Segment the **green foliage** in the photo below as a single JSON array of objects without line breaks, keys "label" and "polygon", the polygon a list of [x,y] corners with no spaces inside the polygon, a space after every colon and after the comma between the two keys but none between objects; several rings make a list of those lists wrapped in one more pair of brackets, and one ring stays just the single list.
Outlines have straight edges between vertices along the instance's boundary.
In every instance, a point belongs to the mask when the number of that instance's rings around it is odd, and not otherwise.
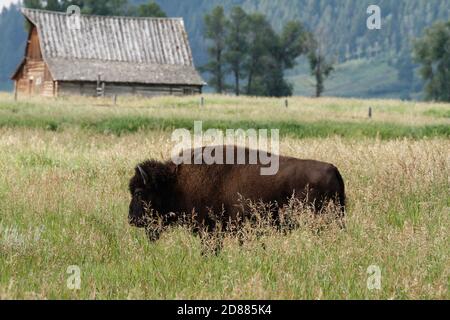
[{"label": "green foliage", "polygon": [[324,82],[334,70],[333,63],[329,62],[323,53],[321,49],[321,44],[318,44],[315,40],[311,40],[312,45],[309,51],[308,58],[310,67],[311,75],[315,77],[316,83],[315,88],[316,86],[316,97],[320,97],[324,90]]},{"label": "green foliage", "polygon": [[241,94],[240,79],[245,76],[244,66],[247,62],[249,49],[250,45],[248,41],[250,26],[248,15],[241,7],[234,7],[231,12],[228,24],[228,33],[226,41],[228,48],[225,54],[225,61],[227,62],[234,77],[235,85],[235,93],[237,96]]},{"label": "green foliage", "polygon": [[248,15],[241,7],[234,7],[231,11],[229,19],[225,18],[223,6],[214,8],[212,13],[205,16],[205,37],[215,43],[208,50],[211,59],[204,69],[213,75],[212,83],[218,92],[222,92],[225,87],[224,83],[226,71],[231,71],[234,79],[234,90],[237,96],[241,91],[240,84],[242,77],[247,76],[247,94],[279,97],[292,95],[292,86],[285,81],[284,76],[285,70],[293,68],[296,64],[296,59],[307,51],[307,33],[302,24],[296,21],[291,21],[286,24],[280,34],[276,33],[263,14],[254,14]]},{"label": "green foliage", "polygon": [[250,28],[248,39],[249,47],[248,54],[249,56],[245,67],[247,75],[247,87],[246,91],[247,95],[264,95],[265,90],[261,79],[265,76],[265,66],[268,66],[272,59],[271,58],[269,49],[273,44],[276,38],[276,35],[265,15],[259,13],[249,14],[249,22]]},{"label": "green foliage", "polygon": [[450,119],[450,110],[441,108],[442,109],[434,108],[436,109],[431,109],[424,112],[424,115],[433,117],[438,118],[446,118]]},{"label": "green foliage", "polygon": [[46,10],[55,11],[61,11],[63,9],[62,4],[60,1],[56,0],[47,0],[46,6]]},{"label": "green foliage", "polygon": [[115,15],[117,16],[122,15],[156,17],[165,17],[166,15],[161,9],[157,3],[153,2],[146,4],[142,4],[136,7],[129,4],[128,0],[51,0],[47,1],[39,0],[24,0],[24,6],[28,8],[43,9],[53,11],[66,11],[69,6],[74,5],[79,6],[83,14],[106,15]]},{"label": "green foliage", "polygon": [[307,52],[307,46],[309,37],[308,33],[300,22],[296,21],[288,21],[284,27],[280,35],[276,34],[273,38],[269,47],[270,57],[264,71],[265,86],[266,88],[265,95],[277,97],[290,96],[292,95],[293,91],[292,85],[287,82],[284,77],[285,71],[294,67],[298,58]]},{"label": "green foliage", "polygon": [[425,34],[422,38],[416,41],[414,49],[416,59],[422,66],[420,71],[422,76],[427,83],[425,88],[426,94],[428,99],[438,101],[450,101],[450,21],[446,22],[438,22],[431,27],[425,30]]},{"label": "green foliage", "polygon": [[138,16],[143,17],[167,17],[167,15],[166,14],[156,2],[152,1],[147,4],[143,4],[139,6],[137,10],[138,12]]},{"label": "green foliage", "polygon": [[84,13],[88,14],[105,15],[123,15],[126,11],[127,4],[127,0],[105,0],[101,1],[95,0],[84,0],[84,5],[82,9]]},{"label": "green foliage", "polygon": [[[324,55],[328,58],[333,57],[338,71],[333,79],[345,78],[347,85],[328,81],[326,95],[367,97],[410,98],[421,98],[420,93],[423,87],[423,83],[415,71],[416,65],[410,61],[411,47],[411,39],[422,35],[424,29],[439,20],[447,21],[449,17],[450,0],[413,0],[403,1],[381,0],[377,3],[382,9],[382,31],[371,31],[366,28],[366,10],[371,1],[367,0],[300,0],[292,2],[280,0],[191,0],[187,1],[171,0],[155,0],[169,16],[184,17],[196,65],[204,65],[209,59],[203,32],[204,25],[203,16],[218,4],[223,5],[225,13],[229,12],[233,6],[241,6],[250,15],[256,12],[263,12],[272,28],[279,32],[287,21],[296,20],[302,21],[309,30],[322,29],[327,38]],[[8,79],[23,56],[23,49],[27,36],[23,26],[23,20],[16,5],[0,13],[0,62],[0,90],[12,90],[14,84]],[[295,94],[310,94],[309,84],[301,80],[307,77],[308,62],[301,60],[300,65],[286,74],[293,80]],[[138,15],[136,7],[150,0],[130,0],[129,5],[116,11],[123,11],[123,14]],[[255,77],[250,87],[252,94],[261,94],[265,89],[264,81],[259,77]],[[62,11],[70,4],[77,4],[81,7],[85,1],[70,1],[62,0]],[[389,67],[389,81],[380,76]],[[244,81],[241,91],[247,92],[248,81]],[[354,69],[347,66],[363,64],[367,66]],[[39,7],[42,1],[26,0],[27,3],[35,2]],[[244,78],[248,70],[244,70]]]},{"label": "green foliage", "polygon": [[204,33],[205,38],[208,39],[210,44],[207,50],[210,57],[210,61],[202,67],[203,70],[211,74],[212,76],[209,83],[218,93],[222,93],[225,88],[225,78],[226,74],[225,65],[224,53],[226,49],[227,28],[228,22],[226,16],[225,16],[223,7],[218,6],[209,14],[205,14],[204,21],[205,26]]},{"label": "green foliage", "polygon": [[332,63],[327,62],[325,57],[318,52],[315,51],[310,53],[308,57],[310,65],[311,73],[316,79],[316,97],[320,97],[324,90],[324,83],[325,79],[329,76],[334,69]]},{"label": "green foliage", "polygon": [[[105,107],[105,101],[81,97],[50,99],[39,98],[14,100],[11,94],[0,94],[0,122],[6,124],[0,130],[0,299],[425,299],[448,299],[450,204],[448,193],[450,139],[446,136],[433,137],[438,131],[449,132],[449,120],[424,117],[422,112],[434,110],[450,110],[450,104],[420,103],[378,100],[290,98],[289,108],[283,108],[281,99],[236,97],[207,95],[205,107],[198,108],[198,97],[120,98],[117,106]],[[244,246],[234,237],[226,237],[223,250],[218,256],[201,256],[201,241],[187,228],[172,226],[158,242],[150,243],[143,230],[130,227],[127,220],[130,198],[128,183],[137,164],[149,158],[160,160],[169,159],[175,143],[171,138],[171,130],[159,131],[161,127],[174,126],[192,128],[193,119],[207,120],[204,127],[280,128],[282,134],[308,139],[280,138],[280,154],[305,159],[316,159],[335,164],[343,175],[348,195],[345,231],[322,220],[289,207],[287,213],[301,213],[300,227],[284,234],[263,228],[244,229]],[[378,265],[382,271],[381,290],[369,290],[367,267]],[[70,290],[66,284],[71,280],[66,268],[73,265],[80,266],[81,290]],[[368,121],[366,111],[368,106],[374,106],[374,118]],[[267,208],[262,212],[257,206],[253,213],[268,213]],[[397,139],[403,134],[415,139]]]},{"label": "green foliage", "polygon": [[[333,120],[308,121],[292,120],[289,116],[281,119],[250,118],[251,113],[244,115],[243,112],[238,113],[241,118],[218,118],[218,114],[203,119],[195,115],[191,103],[181,104],[175,107],[177,111],[174,113],[170,112],[166,115],[156,115],[152,112],[144,114],[140,111],[134,114],[129,111],[118,114],[109,111],[104,113],[91,115],[85,112],[78,111],[76,106],[64,107],[64,111],[58,114],[54,113],[55,105],[48,109],[45,105],[21,102],[13,108],[8,103],[0,104],[0,128],[32,128],[58,132],[75,128],[92,133],[111,134],[119,136],[126,134],[144,131],[165,131],[169,132],[177,128],[184,128],[193,131],[194,127],[194,120],[203,120],[203,130],[212,129],[220,129],[225,133],[225,129],[279,129],[281,137],[310,138],[324,138],[334,136],[338,136],[346,138],[379,138],[385,140],[402,138],[419,139],[435,137],[441,137],[450,138],[450,127],[446,124],[435,123],[419,125],[408,125],[399,123],[369,122],[362,120],[358,122],[352,122],[346,119],[337,121]],[[334,110],[338,113],[344,111],[343,105],[318,105],[313,107],[318,112],[322,109]],[[178,114],[185,109],[191,110],[192,115]],[[222,101],[217,101],[220,106],[217,110],[223,110]],[[164,105],[163,109],[170,109],[170,105]],[[431,108],[428,113],[433,112]]]},{"label": "green foliage", "polygon": [[300,55],[305,54],[308,50],[308,44],[310,41],[310,34],[306,30],[302,24],[298,21],[293,20],[286,23],[286,25],[284,26],[280,36],[279,55],[278,59],[283,63],[285,69],[290,69],[296,66],[296,60]]}]

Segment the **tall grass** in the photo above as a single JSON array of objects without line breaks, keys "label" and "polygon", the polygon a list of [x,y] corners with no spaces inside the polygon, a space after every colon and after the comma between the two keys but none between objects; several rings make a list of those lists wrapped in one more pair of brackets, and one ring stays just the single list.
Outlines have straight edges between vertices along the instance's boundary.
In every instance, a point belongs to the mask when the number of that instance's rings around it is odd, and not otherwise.
[{"label": "tall grass", "polygon": [[[71,126],[55,132],[40,128],[0,128],[0,299],[23,298],[97,298],[130,298],[167,299],[191,298],[308,299],[353,298],[364,299],[449,298],[449,209],[450,139],[442,137],[419,139],[406,138],[386,140],[364,137],[284,138],[281,143],[281,154],[329,161],[338,166],[345,179],[348,197],[347,229],[332,228],[318,233],[306,225],[285,236],[271,234],[249,241],[242,247],[232,238],[226,239],[223,250],[219,256],[201,257],[201,242],[182,227],[169,230],[157,243],[149,243],[142,231],[127,225],[128,197],[127,184],[136,163],[147,158],[168,158],[171,150],[170,134],[163,131],[137,132],[118,136],[99,133]],[[367,267],[375,265],[381,269],[381,290],[369,290],[367,286]],[[67,286],[67,268],[76,264],[81,270],[81,290],[70,290]]]}]

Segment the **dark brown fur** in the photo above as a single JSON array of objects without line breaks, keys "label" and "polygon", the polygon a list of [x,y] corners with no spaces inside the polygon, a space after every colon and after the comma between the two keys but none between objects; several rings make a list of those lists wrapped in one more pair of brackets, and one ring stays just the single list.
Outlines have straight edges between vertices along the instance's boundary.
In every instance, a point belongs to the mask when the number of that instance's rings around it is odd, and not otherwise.
[{"label": "dark brown fur", "polygon": [[[276,203],[280,207],[286,204],[293,195],[298,199],[310,203],[318,213],[327,201],[333,201],[340,207],[343,217],[345,205],[345,192],[343,180],[337,168],[330,164],[312,160],[300,160],[295,158],[279,156],[279,172],[273,176],[264,176],[260,175],[261,164],[252,165],[188,164],[175,165],[172,161],[162,162],[151,160],[139,165],[145,172],[148,181],[145,185],[141,172],[136,168],[135,173],[130,182],[129,186],[132,197],[130,205],[129,220],[130,224],[139,227],[148,227],[146,220],[149,211],[143,207],[150,206],[166,224],[177,221],[180,216],[196,214],[194,219],[198,226],[203,226],[210,230],[214,229],[215,224],[210,216],[211,212],[222,213],[221,218],[223,224],[236,223],[246,217],[249,212],[243,212],[240,199]],[[154,232],[148,235],[153,241],[159,237],[159,233]],[[246,148],[246,160],[250,151]]]}]

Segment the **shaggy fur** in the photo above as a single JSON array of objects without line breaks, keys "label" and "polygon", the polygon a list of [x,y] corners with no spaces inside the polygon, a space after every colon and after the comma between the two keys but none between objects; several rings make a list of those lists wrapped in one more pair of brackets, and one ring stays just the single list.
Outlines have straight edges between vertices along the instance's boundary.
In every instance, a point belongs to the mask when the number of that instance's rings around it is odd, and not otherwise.
[{"label": "shaggy fur", "polygon": [[[129,185],[132,198],[130,205],[129,218],[130,224],[137,227],[147,227],[150,231],[148,220],[149,215],[156,214],[165,225],[175,222],[182,214],[191,216],[198,226],[202,226],[209,230],[214,230],[215,224],[210,212],[221,213],[220,222],[228,226],[248,217],[248,213],[240,199],[276,203],[279,208],[288,203],[293,194],[301,201],[305,201],[312,205],[318,214],[326,203],[332,201],[341,208],[342,217],[345,209],[345,190],[343,180],[337,168],[330,164],[312,160],[300,160],[293,157],[279,157],[279,172],[273,176],[264,176],[260,175],[261,164],[252,165],[188,164],[176,165],[170,161],[160,162],[152,160],[144,162],[139,165],[144,171],[145,178],[137,167]],[[150,240],[155,240],[160,236],[154,229],[149,234]],[[194,150],[189,150],[192,160],[194,155]],[[250,150],[245,149],[247,159]],[[224,156],[227,148],[224,147]]]}]

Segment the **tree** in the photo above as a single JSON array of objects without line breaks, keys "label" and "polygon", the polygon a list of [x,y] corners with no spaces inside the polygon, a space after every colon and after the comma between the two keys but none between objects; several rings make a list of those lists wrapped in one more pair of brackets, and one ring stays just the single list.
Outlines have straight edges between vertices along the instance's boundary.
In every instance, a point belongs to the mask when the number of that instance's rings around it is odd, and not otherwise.
[{"label": "tree", "polygon": [[60,1],[56,0],[47,0],[47,2],[45,8],[46,10],[53,11],[61,11],[62,9]]},{"label": "tree", "polygon": [[234,89],[237,96],[241,93],[241,80],[247,75],[247,83],[246,94],[251,95],[274,96],[287,96],[292,95],[292,87],[284,78],[285,71],[294,67],[299,56],[307,52],[307,44],[308,36],[302,24],[297,21],[291,21],[286,24],[279,35],[275,32],[265,15],[257,13],[248,15],[241,7],[234,7],[231,12],[229,21],[225,16],[223,7],[216,7],[211,13],[205,16],[205,36],[212,45],[207,49],[211,60],[201,69],[212,74],[211,85],[220,93],[224,90],[227,71],[232,71],[234,79]]},{"label": "tree", "polygon": [[238,97],[241,91],[240,86],[240,79],[245,75],[244,70],[245,58],[247,55],[249,46],[248,42],[249,22],[248,16],[242,8],[237,6],[232,9],[230,16],[230,20],[228,24],[228,34],[226,40],[228,47],[225,53],[225,60],[229,65],[234,77],[234,85],[235,93]]},{"label": "tree", "polygon": [[225,77],[226,75],[224,55],[227,33],[227,20],[222,6],[216,6],[210,14],[205,15],[204,19],[205,27],[205,38],[208,39],[211,45],[207,49],[210,60],[202,69],[212,75],[210,82],[211,86],[215,88],[218,93],[222,93],[225,88]]},{"label": "tree", "polygon": [[107,15],[123,15],[127,13],[128,5],[128,0],[110,0],[106,1],[90,0],[49,0],[45,1],[41,0],[24,0],[24,6],[28,8],[39,9],[43,9],[51,11],[66,11],[69,6],[74,5],[80,7],[81,11],[86,14]]},{"label": "tree", "polygon": [[137,11],[138,16],[143,17],[167,17],[166,13],[164,12],[158,4],[153,1],[147,4],[143,4],[139,6]]},{"label": "tree", "polygon": [[296,59],[303,54],[307,53],[308,49],[309,34],[301,23],[297,21],[289,21],[284,27],[281,34],[280,41],[280,45],[279,58],[283,65],[283,69],[290,69],[296,66]]},{"label": "tree", "polygon": [[333,64],[330,62],[328,62],[323,51],[321,43],[314,39],[313,35],[311,35],[309,40],[310,46],[308,57],[310,67],[311,75],[315,77],[316,83],[316,97],[320,97],[324,90],[324,82],[334,70]]},{"label": "tree", "polygon": [[108,16],[115,15],[120,16],[118,15],[123,15],[127,13],[128,1],[126,0],[110,0],[106,1],[92,0],[85,0],[80,3],[85,5],[82,8],[83,12],[87,14],[103,15]]},{"label": "tree", "polygon": [[415,41],[414,46],[414,56],[416,61],[422,65],[420,71],[423,78],[426,82],[425,90],[427,99],[438,101],[450,102],[450,21],[446,22],[438,22],[426,30],[423,37]]},{"label": "tree", "polygon": [[280,35],[276,35],[269,48],[271,53],[272,58],[267,66],[268,70],[265,77],[266,95],[279,97],[286,96],[291,96],[293,92],[292,85],[286,82],[284,78],[284,74],[286,70],[291,69],[295,67],[297,58],[308,51],[308,34],[301,23],[297,21],[288,21],[284,27]]},{"label": "tree", "polygon": [[246,91],[247,95],[264,95],[264,90],[261,78],[264,77],[266,66],[273,61],[270,55],[269,47],[276,41],[276,35],[272,27],[264,15],[258,13],[248,15],[249,27],[248,42],[249,46],[247,51],[248,57],[245,62],[244,67],[247,77],[247,86]]},{"label": "tree", "polygon": [[59,1],[60,11],[66,11],[69,6],[74,5],[79,6],[82,11],[85,6],[85,0],[61,0]]},{"label": "tree", "polygon": [[23,5],[24,7],[34,9],[43,9],[44,7],[43,1],[39,0],[24,0]]}]

